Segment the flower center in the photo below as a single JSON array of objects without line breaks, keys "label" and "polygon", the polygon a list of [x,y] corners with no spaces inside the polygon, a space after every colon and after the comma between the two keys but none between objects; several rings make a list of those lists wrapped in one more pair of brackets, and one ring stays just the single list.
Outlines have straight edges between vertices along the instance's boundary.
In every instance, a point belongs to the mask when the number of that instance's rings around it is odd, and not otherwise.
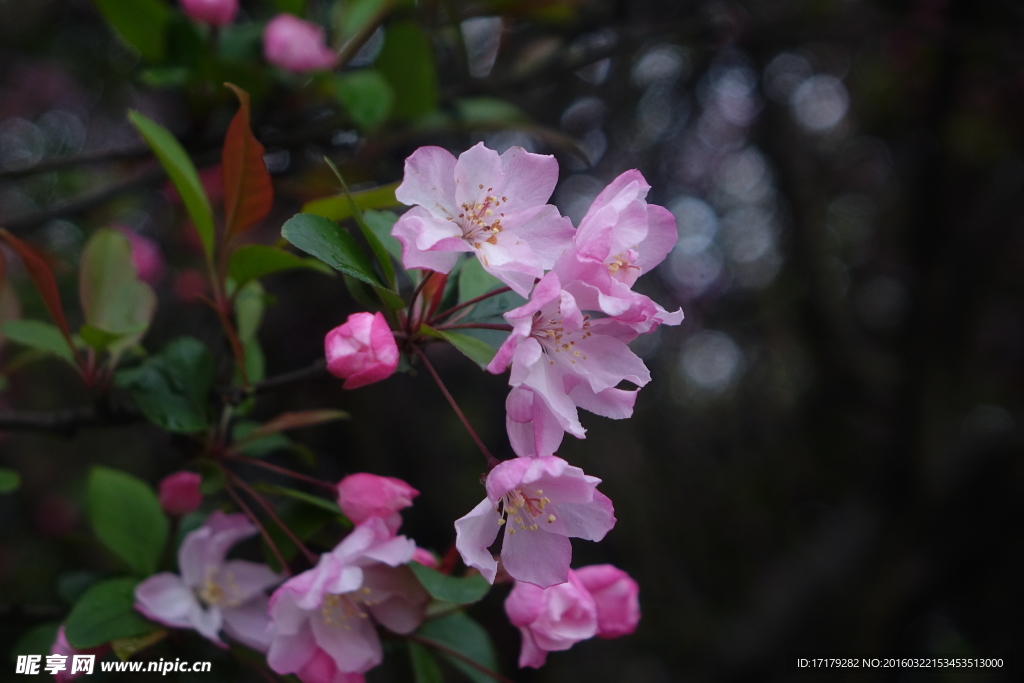
[{"label": "flower center", "polygon": [[636,253],[632,248],[626,251],[617,255],[610,261],[606,263],[609,273],[614,276],[620,269],[627,270],[631,268],[639,270],[638,266],[632,265],[636,257]]},{"label": "flower center", "polygon": [[353,593],[339,594],[326,594],[320,608],[320,617],[324,624],[331,628],[341,628],[350,631],[352,626],[346,622],[350,619],[359,618],[363,619],[368,618],[368,614],[363,608],[363,603],[373,603],[365,599],[371,594],[371,589],[364,587]]},{"label": "flower center", "polygon": [[[481,203],[470,204],[466,203],[461,204],[458,223],[463,231],[463,236],[475,249],[480,249],[484,242],[496,244],[498,234],[503,228],[501,223],[504,213],[495,214],[498,207],[507,202],[507,197],[488,194]],[[487,188],[488,193],[493,192],[493,188]],[[485,186],[481,185],[477,186],[482,190]]]},{"label": "flower center", "polygon": [[515,534],[517,530],[526,531],[536,531],[539,527],[538,520],[541,519],[547,523],[553,523],[558,518],[553,514],[547,514],[546,519],[544,515],[545,507],[550,504],[551,500],[543,495],[543,490],[535,489],[535,496],[531,496],[517,488],[505,494],[500,502],[501,506],[498,523],[502,525],[511,520],[508,529],[509,534]]},{"label": "flower center", "polygon": [[229,571],[221,573],[219,566],[212,566],[207,568],[205,579],[196,592],[197,596],[205,605],[210,606],[216,605],[228,608],[236,607],[242,603],[239,589],[233,573]]},{"label": "flower center", "polygon": [[[540,342],[542,348],[548,356],[549,364],[555,364],[557,358],[568,360],[570,364],[576,364],[577,360],[586,360],[588,356],[575,348],[577,341],[589,338],[593,334],[590,330],[591,323],[589,314],[583,317],[584,321],[582,329],[572,332],[565,331],[562,318],[555,316],[546,319],[542,312],[536,312],[534,318],[531,335]],[[553,354],[564,354],[559,356]]]}]

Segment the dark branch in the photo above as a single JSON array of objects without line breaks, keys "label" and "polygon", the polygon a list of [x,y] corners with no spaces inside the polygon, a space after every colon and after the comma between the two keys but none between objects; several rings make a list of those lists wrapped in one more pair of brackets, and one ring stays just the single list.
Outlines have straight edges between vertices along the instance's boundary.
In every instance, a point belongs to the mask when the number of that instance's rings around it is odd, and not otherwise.
[{"label": "dark branch", "polygon": [[0,431],[38,431],[58,434],[70,437],[82,428],[118,426],[142,422],[145,418],[137,408],[126,406],[99,406],[85,406],[53,411],[36,411],[0,410]]}]

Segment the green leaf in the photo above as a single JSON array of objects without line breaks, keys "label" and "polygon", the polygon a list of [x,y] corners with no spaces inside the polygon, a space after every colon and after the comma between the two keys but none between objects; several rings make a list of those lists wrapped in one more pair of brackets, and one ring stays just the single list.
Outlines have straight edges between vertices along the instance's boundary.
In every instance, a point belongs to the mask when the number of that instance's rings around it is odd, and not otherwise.
[{"label": "green leaf", "polygon": [[17,471],[7,468],[0,468],[0,494],[12,493],[20,487],[21,481],[20,475]]},{"label": "green leaf", "polygon": [[130,111],[128,117],[140,132],[146,142],[153,150],[182,199],[199,235],[206,257],[210,262],[213,258],[215,234],[212,210],[193,163],[184,149],[167,129],[136,111]]},{"label": "green leaf", "polygon": [[252,279],[248,284],[239,291],[235,299],[234,309],[237,333],[243,349],[247,376],[250,382],[257,382],[263,379],[265,372],[264,358],[257,334],[265,309],[265,293],[259,282]]},{"label": "green leaf", "polygon": [[260,482],[252,485],[257,490],[274,495],[284,496],[313,506],[338,516],[344,516],[336,502],[301,491],[281,486]]},{"label": "green leaf", "polygon": [[279,248],[256,244],[249,244],[241,247],[232,253],[229,263],[229,275],[234,281],[237,288],[241,289],[250,281],[274,273],[286,270],[301,268],[309,268],[333,275],[334,271],[318,260],[310,258],[303,258]]},{"label": "green leaf", "polygon": [[260,426],[257,422],[246,420],[235,422],[232,432],[233,444],[232,448],[240,454],[249,457],[260,458],[274,451],[288,448],[293,446],[292,442],[284,435],[279,433],[269,435],[253,440],[248,440],[240,444],[244,439]]},{"label": "green leaf", "polygon": [[[497,660],[494,646],[486,630],[463,612],[458,612],[442,618],[426,621],[417,632],[423,637],[447,646],[493,671],[497,671]],[[476,683],[491,683],[496,680],[491,676],[485,674],[457,659],[441,654]]]},{"label": "green leaf", "polygon": [[333,82],[335,95],[345,108],[358,128],[362,130],[371,130],[387,120],[395,100],[395,95],[389,82],[381,73],[372,68],[344,73],[335,77]]},{"label": "green leaf", "polygon": [[341,35],[347,39],[360,31],[377,13],[387,0],[349,0],[343,3],[337,3],[338,9],[337,25]]},{"label": "green leaf", "polygon": [[96,572],[89,570],[79,570],[63,573],[58,577],[57,586],[58,595],[63,600],[69,604],[74,604],[89,588],[97,583],[102,577]]},{"label": "green leaf", "polygon": [[[310,201],[302,207],[303,213],[319,215],[337,222],[352,216],[352,206],[343,191],[340,195]],[[378,209],[400,205],[394,194],[399,182],[351,194],[352,199],[359,210],[368,212],[369,209]]]},{"label": "green leaf", "polygon": [[433,598],[457,604],[469,604],[477,602],[485,596],[490,589],[490,584],[479,574],[463,578],[446,575],[413,561],[408,565],[416,575],[422,585]]},{"label": "green leaf", "polygon": [[455,106],[459,119],[465,124],[512,124],[528,122],[530,120],[523,111],[503,99],[488,97],[468,97],[455,100]]},{"label": "green leaf", "polygon": [[213,357],[207,348],[199,340],[189,337],[180,337],[170,342],[157,354],[147,359],[140,368],[118,373],[116,379],[119,385],[130,389],[140,409],[149,420],[169,431],[186,433],[199,431],[207,427],[207,396],[212,385],[215,367]]},{"label": "green leaf", "polygon": [[29,629],[15,642],[8,655],[13,659],[20,655],[37,655],[48,653],[55,641],[61,624],[57,621],[40,624]]},{"label": "green leaf", "polygon": [[459,279],[459,303],[464,302],[504,286],[502,282],[485,270],[478,258],[469,258],[462,267]]},{"label": "green leaf", "polygon": [[245,437],[242,441],[254,441],[260,438],[283,431],[293,429],[322,424],[327,422],[351,418],[350,414],[345,411],[330,409],[319,409],[315,410],[301,411],[283,413],[259,427]]},{"label": "green leaf", "polygon": [[146,620],[134,609],[135,598],[134,591],[139,579],[131,578],[117,578],[98,583],[88,590],[73,607],[65,623],[65,634],[70,644],[77,649],[93,648],[116,639],[138,637],[161,630],[159,626]]},{"label": "green leaf", "polygon": [[169,635],[169,631],[161,629],[146,635],[122,638],[111,641],[111,646],[115,654],[121,661],[125,661],[138,652],[143,650],[155,644]]},{"label": "green leaf", "polygon": [[409,121],[423,117],[436,109],[438,100],[437,79],[433,47],[429,37],[413,22],[407,21],[390,25],[386,31],[384,45],[375,65],[389,82],[396,96],[393,108],[393,118]]},{"label": "green leaf", "polygon": [[414,676],[415,683],[443,683],[444,679],[439,667],[429,650],[421,644],[408,640],[408,644]]},{"label": "green leaf", "polygon": [[289,13],[300,17],[303,16],[305,10],[306,0],[273,0],[273,3],[279,11]]},{"label": "green leaf", "polygon": [[460,333],[441,330],[436,330],[437,334],[451,344],[467,357],[485,369],[494,357],[497,350],[489,344],[479,339]]},{"label": "green leaf", "polygon": [[366,223],[391,255],[401,264],[402,250],[401,243],[390,233],[398,217],[393,211],[365,210],[363,216]]},{"label": "green leaf", "polygon": [[86,342],[98,350],[113,346],[111,352],[115,354],[140,342],[155,313],[157,298],[151,287],[138,278],[132,260],[131,246],[126,236],[117,230],[103,229],[96,231],[84,248],[80,264],[79,284],[82,307],[89,330],[83,329],[81,333]]},{"label": "green leaf", "polygon": [[93,0],[105,20],[117,33],[124,43],[138,51],[145,58],[152,61],[158,61],[163,58],[165,51],[165,30],[172,13],[163,0]]},{"label": "green leaf", "polygon": [[147,483],[127,473],[95,465],[90,473],[87,486],[87,496],[90,521],[97,536],[106,547],[122,559],[140,576],[147,576],[155,572],[163,553],[168,531],[168,520],[161,509],[157,496]]},{"label": "green leaf", "polygon": [[370,247],[384,275],[385,282],[390,289],[397,294],[397,283],[394,266],[387,251],[372,229],[368,226],[363,217],[362,212],[355,202],[342,175],[336,166],[326,155],[324,160],[334,173],[342,187],[356,223]]},{"label": "green leaf", "polygon": [[57,326],[43,321],[33,320],[10,320],[3,326],[3,333],[9,340],[56,355],[77,367],[77,363],[72,351],[60,330]]},{"label": "green leaf", "polygon": [[339,271],[376,287],[382,286],[374,272],[369,258],[352,235],[327,218],[315,214],[300,213],[288,220],[282,227],[282,236],[299,249],[319,259]]}]

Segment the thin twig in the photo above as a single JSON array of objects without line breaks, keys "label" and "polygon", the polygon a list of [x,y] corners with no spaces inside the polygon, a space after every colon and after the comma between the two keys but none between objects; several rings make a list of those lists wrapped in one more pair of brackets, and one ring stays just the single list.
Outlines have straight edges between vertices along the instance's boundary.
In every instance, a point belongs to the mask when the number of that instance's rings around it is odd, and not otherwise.
[{"label": "thin twig", "polygon": [[258,518],[244,502],[235,490],[229,481],[225,481],[225,488],[239,506],[250,519],[258,529],[280,565],[283,572],[290,576],[291,573],[286,562],[277,546]]},{"label": "thin twig", "polygon": [[307,548],[303,542],[296,537],[292,531],[280,518],[273,509],[273,508],[263,497],[236,474],[230,470],[224,469],[225,472],[230,480],[245,490],[251,497],[257,501],[264,510],[275,522],[295,545],[300,550],[301,550],[312,565],[316,565],[319,558]]},{"label": "thin twig", "polygon": [[515,683],[514,681],[494,671],[452,648],[437,641],[414,634],[402,636],[406,639],[437,650],[464,663],[469,666],[484,674],[492,677],[502,683]]},{"label": "thin twig", "polygon": [[372,36],[394,8],[397,0],[385,0],[373,16],[351,37],[338,49],[338,68],[345,66]]},{"label": "thin twig", "polygon": [[417,346],[413,346],[414,351],[422,361],[429,372],[456,413],[482,453],[487,461],[489,468],[492,469],[501,462],[492,455],[473,428],[457,403],[446,387],[433,366],[429,361],[423,351]]},{"label": "thin twig", "polygon": [[80,154],[55,157],[43,160],[36,164],[17,168],[0,170],[0,178],[8,178],[12,179],[34,174],[54,171],[70,167],[133,159],[151,156],[153,151],[147,146],[138,146],[136,147],[90,152]]},{"label": "thin twig", "polygon": [[217,390],[227,401],[238,404],[248,396],[259,394],[295,383],[320,376],[326,373],[326,363],[325,359],[319,359],[310,366],[271,377],[261,382],[255,383],[246,388],[242,387],[229,387]]},{"label": "thin twig", "polygon": [[110,407],[83,406],[74,408],[51,411],[0,410],[0,431],[39,431],[70,436],[82,428],[104,426],[117,426],[142,422],[145,418],[140,411],[132,407]]},{"label": "thin twig", "polygon": [[321,487],[336,492],[336,486],[325,481],[264,461],[232,453],[228,453],[223,456],[224,459],[229,459],[236,462],[261,467],[307,483]]},{"label": "thin twig", "polygon": [[450,316],[456,312],[462,309],[473,305],[489,298],[511,291],[511,287],[503,287],[470,299],[435,315],[427,323],[432,324],[437,321],[442,320]]},{"label": "thin twig", "polygon": [[473,323],[466,323],[462,324],[455,324],[439,326],[434,329],[441,330],[470,329],[480,329],[506,331],[513,331],[513,326],[509,324]]}]

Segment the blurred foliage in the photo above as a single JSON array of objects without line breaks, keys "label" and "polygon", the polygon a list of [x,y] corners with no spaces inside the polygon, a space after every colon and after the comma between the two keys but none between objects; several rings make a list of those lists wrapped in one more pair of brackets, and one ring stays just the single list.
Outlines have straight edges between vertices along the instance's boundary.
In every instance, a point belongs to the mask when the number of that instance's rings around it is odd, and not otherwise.
[{"label": "blurred foliage", "polygon": [[[244,345],[257,346],[268,377],[306,367],[323,354],[323,334],[388,291],[374,265],[351,256],[371,246],[360,229],[328,244],[344,277],[325,277],[281,240],[282,224],[302,208],[302,233],[319,256],[316,213],[350,221],[351,210],[323,156],[336,164],[384,247],[403,159],[424,143],[460,151],[481,140],[499,151],[514,144],[557,156],[564,172],[553,201],[576,222],[602,186],[624,170],[638,167],[679,222],[680,245],[644,286],[666,308],[684,307],[685,323],[635,344],[656,379],[640,393],[634,419],[618,423],[588,415],[588,439],[564,444],[563,456],[598,477],[616,505],[617,527],[601,545],[576,544],[575,565],[612,561],[639,580],[644,620],[632,638],[581,643],[537,671],[514,669],[520,638],[504,617],[499,590],[468,609],[495,638],[496,654],[445,620],[431,621],[421,634],[496,659],[518,681],[792,680],[785,659],[793,652],[1014,655],[1023,641],[1020,612],[1024,315],[1023,12],[1015,2],[962,0],[647,0],[344,2],[285,0],[246,1],[237,24],[215,32],[187,21],[170,1],[60,0],[2,0],[0,15],[0,224],[32,244],[54,274],[69,325],[91,344],[118,343],[83,331],[98,315],[78,306],[78,264],[106,238],[112,259],[120,248],[103,228],[119,227],[157,242],[168,271],[150,283],[160,302],[139,351],[126,357],[115,395],[185,433],[204,430],[208,394],[238,383],[217,317],[199,301],[213,227],[224,203],[219,150],[238,103],[221,84],[228,80],[252,94],[252,125],[273,179],[274,208],[239,240],[228,270],[252,306]],[[91,541],[87,474],[97,463],[155,481],[196,456],[196,440],[137,423],[57,434],[19,429],[0,434],[0,644],[47,642],[82,593],[120,587],[125,565]],[[357,470],[402,477],[422,491],[403,528],[421,545],[443,554],[454,538],[451,523],[479,500],[480,457],[428,379],[400,373],[385,383],[346,393],[335,379],[316,376],[240,404],[247,421],[330,406],[354,417],[292,433],[259,453],[268,460],[332,479]],[[0,292],[0,320],[36,320],[3,326],[1,420],[14,408],[45,411],[89,404],[93,397],[69,366],[27,345],[75,358],[19,260],[11,251]],[[278,11],[296,12],[331,28],[332,46],[352,54],[339,71],[298,77],[263,63],[260,27]],[[484,374],[456,350],[439,344],[433,360],[483,439],[498,455],[510,455],[504,428],[505,379]],[[152,646],[145,656],[208,659],[225,680],[260,680],[241,660],[210,649],[196,634],[176,633]],[[368,678],[377,682],[458,675],[459,662],[404,649]],[[290,498],[282,507],[316,550],[330,546],[341,523],[327,510]],[[125,115],[130,108],[148,140],[158,124],[180,142],[160,160],[197,192],[181,203]],[[1002,672],[914,672],[909,680],[1010,681]],[[456,301],[491,287],[467,269],[453,286]],[[185,388],[167,380],[166,364],[185,364],[196,379]],[[265,292],[242,289],[256,277]]]}]

